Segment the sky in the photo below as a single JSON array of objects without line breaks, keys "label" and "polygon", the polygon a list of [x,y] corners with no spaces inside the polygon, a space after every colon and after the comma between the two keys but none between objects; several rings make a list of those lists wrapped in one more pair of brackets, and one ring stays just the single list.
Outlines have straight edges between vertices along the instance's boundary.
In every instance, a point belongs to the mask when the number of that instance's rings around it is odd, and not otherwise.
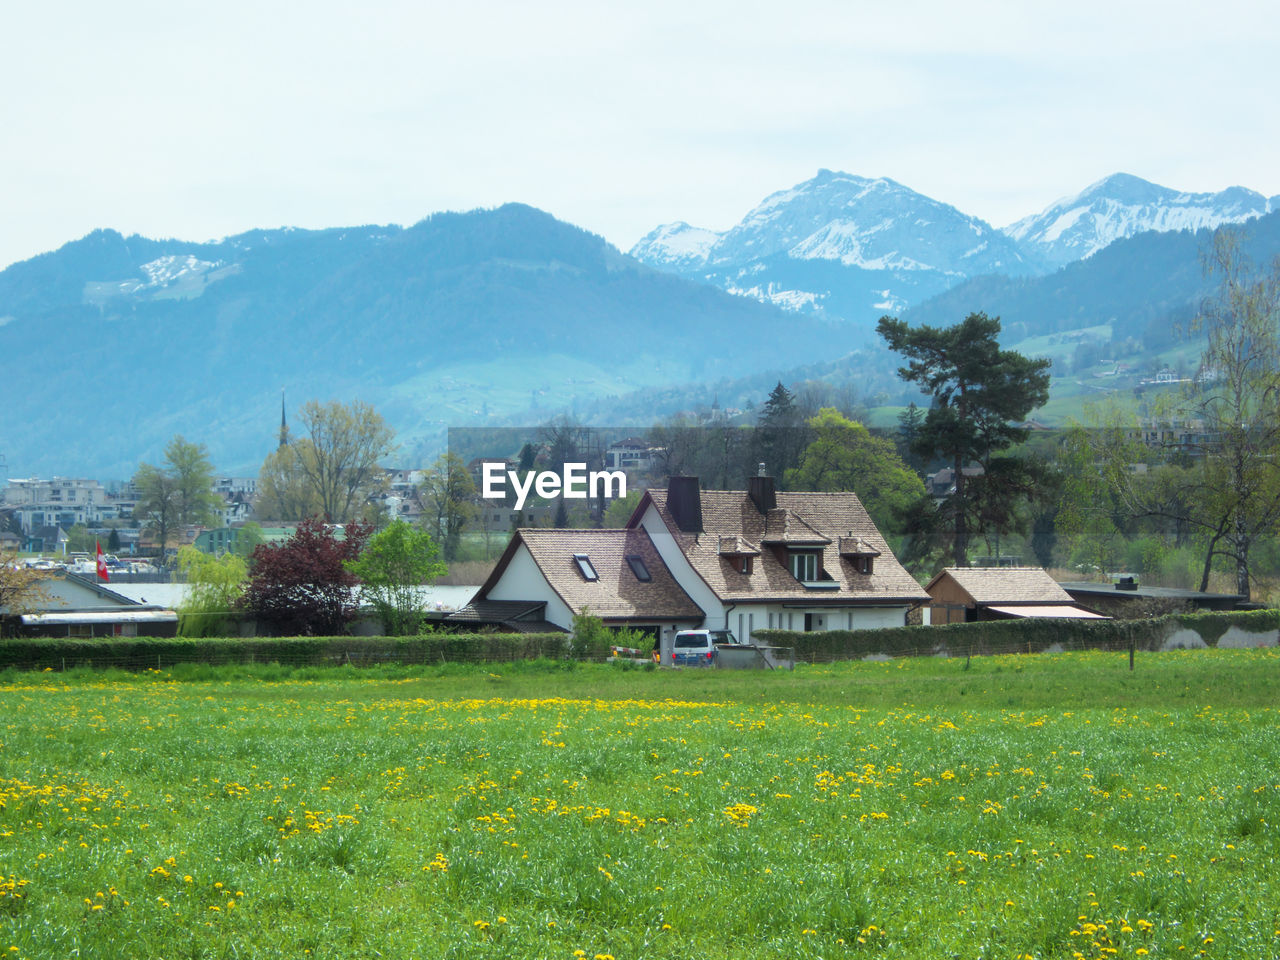
[{"label": "sky", "polygon": [[750,2],[384,2],[171,2],[55,0],[7,6],[0,30],[0,267],[55,248],[98,228],[200,242],[260,227],[413,223],[432,213],[524,202],[597,233],[625,251],[654,226],[675,220],[726,230],[768,194],[806,180],[821,168],[889,178],[1001,227],[1117,171],[1178,189],[1199,192],[1239,185],[1279,195],[1280,4],[1231,0],[1205,5],[1110,2]]}]

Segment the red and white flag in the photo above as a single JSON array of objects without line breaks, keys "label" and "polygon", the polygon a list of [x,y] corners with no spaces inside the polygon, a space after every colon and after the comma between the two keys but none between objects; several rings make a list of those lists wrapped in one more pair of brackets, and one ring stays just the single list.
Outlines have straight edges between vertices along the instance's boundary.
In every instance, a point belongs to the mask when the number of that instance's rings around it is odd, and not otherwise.
[{"label": "red and white flag", "polygon": [[99,542],[96,542],[97,555],[96,558],[96,568],[97,576],[100,580],[109,582],[109,574],[107,565]]}]

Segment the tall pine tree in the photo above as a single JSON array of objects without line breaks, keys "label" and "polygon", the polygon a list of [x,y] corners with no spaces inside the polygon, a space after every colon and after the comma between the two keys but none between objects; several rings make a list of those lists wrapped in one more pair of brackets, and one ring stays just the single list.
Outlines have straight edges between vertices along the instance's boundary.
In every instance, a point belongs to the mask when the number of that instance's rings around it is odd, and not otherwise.
[{"label": "tall pine tree", "polygon": [[[1002,527],[1011,522],[1013,497],[1035,483],[1020,463],[996,463],[993,456],[1026,439],[1028,431],[1019,425],[1033,409],[1043,405],[1048,398],[1050,360],[1030,358],[999,347],[1000,320],[975,312],[954,326],[939,329],[925,325],[914,328],[893,317],[881,317],[876,330],[892,350],[909,361],[897,371],[903,380],[915,383],[931,395],[932,403],[916,437],[913,450],[923,458],[945,457],[954,471],[955,492],[950,498],[952,560],[958,566],[966,566],[972,519]],[[971,493],[976,478],[965,477],[964,468],[973,462],[982,466],[984,475]]]}]

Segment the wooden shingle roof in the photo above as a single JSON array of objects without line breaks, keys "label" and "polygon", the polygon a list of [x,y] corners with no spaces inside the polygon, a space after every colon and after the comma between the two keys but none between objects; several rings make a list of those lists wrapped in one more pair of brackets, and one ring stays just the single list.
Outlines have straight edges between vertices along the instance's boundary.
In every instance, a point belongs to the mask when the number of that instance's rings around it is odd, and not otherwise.
[{"label": "wooden shingle roof", "polygon": [[[480,601],[497,582],[518,547],[524,546],[552,589],[575,615],[586,611],[605,619],[659,619],[701,621],[705,615],[672,576],[647,533],[641,529],[578,529],[524,528],[518,529],[497,567],[476,596]],[[589,580],[574,556],[586,556],[597,578]],[[650,576],[647,582],[639,577],[627,557],[636,557]]]},{"label": "wooden shingle roof", "polygon": [[[928,595],[901,565],[853,492],[776,492],[776,508],[763,515],[746,491],[702,491],[700,495],[703,533],[682,532],[669,511],[667,490],[649,489],[631,520],[635,525],[650,501],[691,566],[722,601],[811,601],[826,604],[845,602],[860,603],[916,602],[928,600]],[[769,543],[769,534],[782,538],[772,541],[778,550],[801,548],[821,551],[823,568],[833,581],[833,588],[817,592],[797,580],[772,549],[764,549],[746,574],[721,552],[722,538],[741,538],[751,544]],[[841,556],[839,541],[857,536],[877,553],[871,574],[859,573],[850,559]]]},{"label": "wooden shingle roof", "polygon": [[931,580],[927,590],[944,577],[949,577],[979,605],[1002,604],[1074,604],[1072,597],[1041,568],[1025,567],[993,567],[989,568],[947,567]]}]

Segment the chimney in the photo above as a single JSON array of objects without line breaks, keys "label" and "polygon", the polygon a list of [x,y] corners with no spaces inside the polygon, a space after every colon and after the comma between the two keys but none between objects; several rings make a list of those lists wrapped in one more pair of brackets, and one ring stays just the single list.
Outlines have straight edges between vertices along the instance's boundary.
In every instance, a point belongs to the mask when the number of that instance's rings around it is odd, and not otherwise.
[{"label": "chimney", "polygon": [[748,495],[762,515],[766,515],[769,510],[775,509],[777,505],[773,478],[766,475],[765,464],[760,463],[758,467],[757,476],[748,478]]},{"label": "chimney", "polygon": [[700,486],[698,477],[670,476],[668,484],[667,506],[680,531],[690,533],[703,533],[703,523],[700,498]]}]

